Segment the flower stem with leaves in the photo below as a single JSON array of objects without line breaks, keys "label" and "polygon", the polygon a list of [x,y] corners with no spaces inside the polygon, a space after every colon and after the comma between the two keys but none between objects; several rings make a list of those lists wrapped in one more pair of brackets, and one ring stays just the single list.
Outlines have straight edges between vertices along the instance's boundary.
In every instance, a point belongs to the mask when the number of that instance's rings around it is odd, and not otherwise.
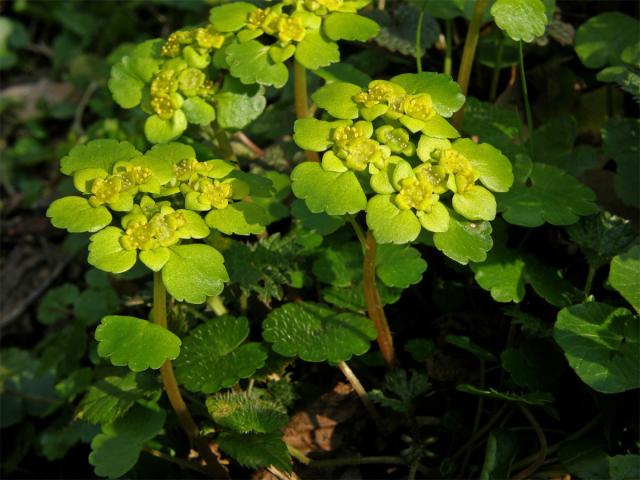
[{"label": "flower stem with leaves", "polygon": [[[294,101],[296,117],[299,119],[309,117],[308,95],[307,86],[307,72],[305,67],[297,61],[294,61]],[[305,151],[308,160],[310,161],[319,162],[319,157],[317,152]]]}]

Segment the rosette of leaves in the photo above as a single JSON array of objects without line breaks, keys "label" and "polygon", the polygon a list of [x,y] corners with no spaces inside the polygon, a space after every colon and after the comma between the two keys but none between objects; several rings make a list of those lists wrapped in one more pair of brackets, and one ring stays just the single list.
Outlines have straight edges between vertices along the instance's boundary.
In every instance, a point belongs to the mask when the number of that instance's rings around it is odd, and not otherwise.
[{"label": "rosette of leaves", "polygon": [[[249,88],[226,81],[219,87],[222,71],[214,65],[214,55],[224,44],[232,41],[233,34],[217,32],[213,26],[209,26],[176,31],[170,35],[166,41],[159,39],[148,40],[134,47],[129,54],[124,56],[113,66],[108,84],[115,100],[122,108],[129,109],[139,106],[148,116],[144,126],[145,135],[151,143],[169,142],[179,137],[186,129],[189,124],[207,126],[217,118],[222,128],[242,128],[261,113],[266,103],[262,90],[255,88]],[[242,119],[235,115],[235,111],[243,111]]]},{"label": "rosette of leaves", "polygon": [[244,2],[236,2],[213,8],[210,14],[210,23],[216,31],[235,34],[235,39],[223,47],[222,60],[232,74],[246,84],[256,83],[281,87],[288,81],[288,71],[284,62],[293,57],[301,65],[313,71],[341,60],[337,40],[365,41],[377,35],[379,27],[374,21],[357,14],[357,10],[368,4],[371,0],[314,0],[296,1],[288,0],[263,8]]},{"label": "rosette of leaves", "polygon": [[193,147],[177,143],[159,145],[143,154],[128,143],[111,140],[97,140],[74,148],[61,162],[61,172],[73,177],[73,184],[81,195],[64,197],[54,201],[46,212],[54,226],[73,232],[91,232],[88,262],[100,270],[115,273],[127,272],[139,260],[152,271],[160,273],[169,293],[179,301],[202,304],[207,296],[218,295],[229,278],[221,255],[215,248],[198,241],[207,237],[212,229],[225,233],[245,235],[262,231],[268,217],[262,207],[249,201],[250,195],[270,194],[269,181],[235,169],[234,165],[222,160],[197,161]]},{"label": "rosette of leaves", "polygon": [[[464,99],[458,86],[448,76],[434,73],[398,75],[389,81],[375,80],[365,89],[353,84],[338,82],[325,85],[313,95],[314,102],[336,120],[300,119],[294,126],[294,140],[302,149],[323,152],[321,163],[305,162],[297,166],[292,173],[292,190],[297,197],[303,199],[312,213],[324,212],[330,215],[354,214],[366,209],[366,223],[379,243],[406,243],[414,241],[423,229],[435,233],[434,242],[443,252],[448,250],[446,243],[460,241],[461,221],[486,222],[493,220],[496,214],[496,201],[492,192],[506,192],[514,181],[510,162],[499,150],[488,144],[477,144],[468,139],[459,138],[460,134],[446,119],[462,106]],[[436,237],[450,231],[450,236]],[[488,230],[480,223],[480,230]]]}]

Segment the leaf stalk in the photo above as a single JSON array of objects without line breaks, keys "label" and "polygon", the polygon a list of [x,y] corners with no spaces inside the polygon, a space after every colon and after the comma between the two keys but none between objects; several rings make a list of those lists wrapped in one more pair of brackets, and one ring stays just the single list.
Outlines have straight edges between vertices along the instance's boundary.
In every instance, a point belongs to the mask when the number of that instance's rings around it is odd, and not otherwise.
[{"label": "leaf stalk", "polygon": [[[308,102],[307,79],[307,73],[305,67],[297,61],[294,61],[294,102],[296,117],[299,119],[310,117]],[[319,157],[317,152],[305,151],[308,161],[319,162]]]}]

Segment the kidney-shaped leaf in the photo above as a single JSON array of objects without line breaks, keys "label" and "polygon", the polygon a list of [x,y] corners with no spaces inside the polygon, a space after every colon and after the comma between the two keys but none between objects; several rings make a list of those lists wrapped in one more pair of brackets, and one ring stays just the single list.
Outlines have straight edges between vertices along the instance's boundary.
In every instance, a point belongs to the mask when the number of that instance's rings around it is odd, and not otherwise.
[{"label": "kidney-shaped leaf", "polygon": [[109,359],[114,366],[127,366],[134,372],[144,371],[148,368],[158,369],[168,360],[173,360],[179,355],[181,341],[177,336],[165,328],[145,320],[127,316],[108,316],[103,318],[95,333],[95,337],[98,342],[98,353],[101,357]]},{"label": "kidney-shaped leaf", "polygon": [[403,74],[393,77],[391,81],[400,85],[410,94],[427,93],[431,96],[434,108],[439,115],[446,117],[451,117],[455,112],[461,108],[465,101],[465,97],[461,92],[460,86],[449,75],[432,72],[425,72],[417,74]]},{"label": "kidney-shaped leaf", "polygon": [[334,82],[325,85],[319,89],[312,95],[312,99],[319,108],[323,108],[331,115],[336,118],[343,119],[354,119],[358,117],[359,113],[358,105],[353,101],[353,97],[363,90],[358,85],[342,82]]},{"label": "kidney-shaped leaf", "polygon": [[180,357],[175,361],[176,374],[178,381],[191,391],[197,392],[212,393],[216,392],[223,388],[231,387],[241,379],[250,377],[255,371],[263,366],[267,356],[266,350],[260,343],[250,343],[242,344],[249,334],[249,323],[245,317],[222,316],[211,320],[195,328],[184,340]]},{"label": "kidney-shaped leaf", "polygon": [[575,50],[583,64],[590,68],[600,68],[621,63],[621,53],[626,47],[638,43],[637,33],[640,26],[639,22],[632,17],[619,12],[606,12],[590,18],[577,29],[575,37]]},{"label": "kidney-shaped leaf", "polygon": [[286,82],[288,78],[288,71],[283,63],[274,63],[269,54],[269,46],[265,46],[254,40],[248,42],[231,44],[226,50],[226,58],[231,74],[240,79],[243,84],[251,84],[258,83],[264,85],[272,85],[280,89]]},{"label": "kidney-shaped leaf", "polygon": [[409,246],[402,246],[390,244],[385,244],[378,247],[376,253],[376,272],[378,277],[386,286],[393,287],[406,288],[421,281],[423,273],[427,268],[427,262],[423,260],[418,250]]},{"label": "kidney-shaped leaf", "polygon": [[263,338],[273,344],[273,350],[284,356],[297,356],[303,360],[311,362],[320,362],[325,361],[336,362],[348,360],[353,355],[363,355],[369,348],[370,342],[376,338],[376,331],[371,321],[365,317],[351,313],[338,313],[322,305],[313,303],[288,303],[272,311],[263,323]]},{"label": "kidney-shaped leaf", "polygon": [[491,13],[498,27],[507,33],[510,38],[516,41],[532,42],[535,38],[543,35],[545,31],[545,27],[547,23],[547,17],[545,13],[545,6],[541,0],[496,0],[491,9]]},{"label": "kidney-shaped leaf", "polygon": [[100,139],[91,141],[86,144],[75,146],[61,161],[61,172],[67,175],[71,175],[79,170],[91,168],[102,169],[108,171],[117,162],[130,160],[142,154],[131,144],[125,141],[120,141],[109,139]]},{"label": "kidney-shaped leaf", "polygon": [[636,311],[640,313],[640,246],[636,245],[627,252],[617,256],[612,260],[611,264],[609,280],[612,286],[633,306]]},{"label": "kidney-shaped leaf", "polygon": [[376,22],[366,17],[351,13],[345,13],[337,12],[329,15],[324,19],[323,25],[324,31],[329,38],[336,41],[341,39],[348,40],[366,41],[378,34],[380,27]]},{"label": "kidney-shaped leaf", "polygon": [[492,229],[490,222],[469,222],[453,214],[450,216],[449,227],[446,232],[434,233],[433,240],[437,249],[453,260],[464,265],[468,264],[469,261],[476,262],[483,262],[487,257],[487,252],[492,248],[493,242],[491,236]]},{"label": "kidney-shaped leaf", "polygon": [[372,232],[377,242],[382,243],[391,243],[400,244],[409,243],[415,240],[420,233],[422,227],[419,220],[413,212],[409,210],[402,210],[397,207],[393,201],[392,195],[376,195],[370,199],[367,205],[367,210],[366,221],[369,228]]},{"label": "kidney-shaped leaf", "polygon": [[169,293],[177,300],[196,304],[205,302],[207,297],[220,294],[229,278],[223,262],[223,257],[216,249],[208,245],[199,244],[171,246],[171,255],[162,270],[162,279]]},{"label": "kidney-shaped leaf", "polygon": [[640,378],[637,374],[637,367],[640,363],[640,348],[638,336],[638,321],[627,309],[614,307],[604,303],[593,302],[564,308],[559,312],[554,329],[554,338],[563,350],[569,364],[575,371],[582,381],[597,391],[605,393],[617,393],[640,387]]},{"label": "kidney-shaped leaf", "polygon": [[236,202],[223,209],[214,209],[209,212],[205,218],[208,225],[226,234],[234,234],[243,235],[258,234],[264,231],[265,227],[269,219],[266,212],[263,207],[255,203],[240,202]]}]

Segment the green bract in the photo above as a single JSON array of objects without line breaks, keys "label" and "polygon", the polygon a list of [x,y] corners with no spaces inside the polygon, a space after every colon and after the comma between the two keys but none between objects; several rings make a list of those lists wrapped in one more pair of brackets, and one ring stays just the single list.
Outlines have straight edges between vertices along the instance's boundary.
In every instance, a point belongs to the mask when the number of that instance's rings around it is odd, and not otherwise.
[{"label": "green bract", "polygon": [[447,232],[451,223],[451,210],[471,221],[490,221],[496,217],[496,201],[492,192],[506,192],[514,181],[510,161],[491,145],[474,143],[468,139],[462,139],[454,127],[445,119],[461,106],[464,100],[457,85],[443,74],[402,74],[389,81],[375,80],[365,89],[354,84],[339,82],[327,84],[312,95],[315,103],[337,119],[333,121],[303,119],[296,121],[294,139],[299,146],[307,150],[323,152],[321,164],[305,162],[297,166],[291,175],[293,193],[304,201],[312,213],[324,212],[330,215],[352,214],[366,209],[367,223],[379,243],[406,243],[416,240],[422,228],[432,232]]},{"label": "green bract", "polygon": [[[69,196],[54,201],[46,212],[54,225],[72,232],[90,232],[89,263],[106,272],[121,273],[132,268],[138,259],[153,272],[160,272],[169,292],[178,299],[201,304],[207,297],[219,294],[228,278],[221,254],[210,245],[189,243],[207,237],[212,229],[228,234],[244,235],[262,232],[269,219],[264,207],[250,200],[271,194],[271,180],[238,171],[234,165],[222,160],[197,161],[193,147],[177,143],[159,145],[143,154],[127,143],[110,140],[97,140],[73,149],[62,161],[62,172],[73,176],[73,183],[82,196]],[[111,224],[116,215],[116,225]]]},{"label": "green bract", "polygon": [[339,61],[340,57],[337,41],[342,39],[347,40],[365,41],[377,35],[379,28],[375,21],[354,13],[360,8],[368,4],[371,0],[309,0],[295,2],[287,0],[262,9],[246,2],[238,2],[213,8],[210,14],[211,29],[233,36],[229,43],[223,47],[222,55],[224,65],[229,68],[230,73],[246,84],[256,83],[281,87],[286,83],[289,73],[283,62],[293,57],[301,65],[312,70],[327,66]]}]

